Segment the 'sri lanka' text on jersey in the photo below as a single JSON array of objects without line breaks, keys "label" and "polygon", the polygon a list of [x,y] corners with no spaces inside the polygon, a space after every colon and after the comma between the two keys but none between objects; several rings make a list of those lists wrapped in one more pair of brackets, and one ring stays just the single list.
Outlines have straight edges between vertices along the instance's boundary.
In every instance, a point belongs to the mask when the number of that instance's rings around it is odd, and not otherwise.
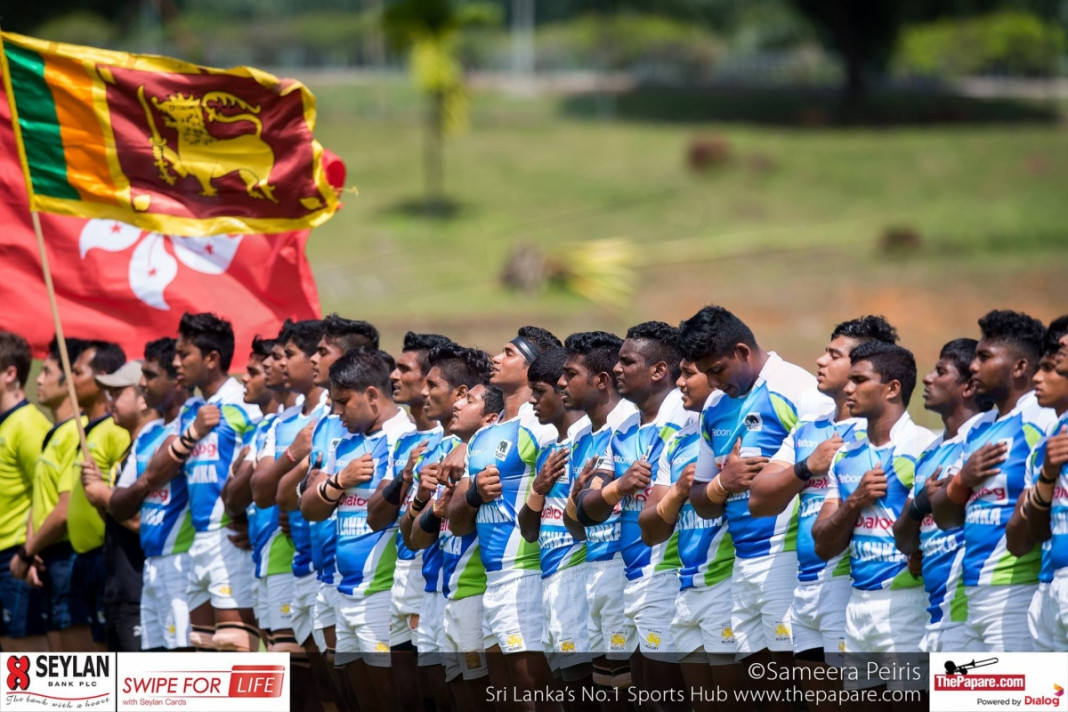
[{"label": "'sri lanka' text on jersey", "polygon": [[[708,587],[730,578],[733,569],[734,555],[733,542],[725,526],[725,519],[722,515],[714,519],[707,519],[698,515],[687,497],[680,509],[673,534],[666,543],[665,554],[655,570],[665,570],[678,565],[681,590],[696,587]],[[695,418],[676,433],[668,443],[661,456],[654,485],[669,487],[679,480],[686,467],[696,463],[700,444],[700,422]],[[677,565],[672,554],[673,549],[677,551]]]},{"label": "'sri lanka' text on jersey", "polygon": [[1028,460],[1033,448],[1056,419],[1053,410],[1040,407],[1032,391],[1022,396],[1010,412],[999,418],[996,408],[983,414],[969,430],[958,465],[962,466],[980,448],[989,443],[1005,443],[1008,447],[1005,460],[999,467],[999,473],[985,480],[974,489],[966,505],[964,531],[965,548],[963,581],[966,586],[1024,584],[1037,582],[1041,556],[1037,547],[1022,557],[1016,557],[1007,551],[1006,527],[1025,484]]},{"label": "'sri lanka' text on jersey", "polygon": [[914,484],[916,463],[924,448],[931,442],[933,435],[927,430],[914,424],[908,414],[904,413],[891,429],[889,442],[876,448],[867,438],[842,447],[832,464],[829,474],[831,486],[825,498],[844,501],[856,490],[865,473],[881,464],[887,483],[887,493],[859,512],[849,544],[852,585],[859,590],[874,590],[912,588],[922,585],[922,579],[908,572],[906,556],[897,549],[893,533],[893,525],[903,510]]},{"label": "'sri lanka' text on jersey", "polygon": [[[623,497],[620,503],[620,549],[627,580],[635,580],[651,573],[662,558],[667,547],[667,541],[651,548],[642,541],[639,517],[656,478],[662,452],[668,440],[696,416],[684,409],[680,391],[673,389],[665,397],[654,420],[642,425],[640,413],[634,412],[615,431],[605,452],[605,462],[611,469],[614,481],[620,479],[635,462],[643,460],[651,464],[651,482],[643,491]],[[674,566],[678,567],[677,550],[673,554]]]},{"label": "'sri lanka' text on jersey", "polygon": [[[258,408],[244,402],[244,388],[232,378],[226,381],[205,404],[219,406],[221,417],[219,423],[197,443],[183,467],[183,472],[187,480],[193,526],[197,532],[218,530],[228,522],[221,495],[221,491],[233,463],[243,447],[250,442],[254,429],[254,422],[262,418]],[[194,421],[199,410],[206,402],[195,395],[184,403],[179,416],[179,432],[184,432]]]},{"label": "'sri lanka' text on jersey", "polygon": [[[815,390],[817,380],[805,370],[784,361],[774,351],[770,353],[757,379],[747,394],[734,399],[719,390],[713,392],[701,414],[701,444],[694,482],[708,482],[715,478],[740,437],[742,456],[774,456],[791,430],[803,419],[813,419],[833,408],[833,403]],[[796,549],[797,523],[797,500],[777,516],[753,517],[749,511],[749,490],[729,495],[724,507],[728,528],[734,541],[736,556],[740,558],[756,558]]]},{"label": "'sri lanka' text on jersey", "polygon": [[392,471],[391,455],[397,438],[414,429],[405,411],[400,411],[376,432],[368,434],[348,433],[337,445],[326,471],[332,474],[342,472],[348,464],[366,454],[370,454],[373,466],[372,478],[368,481],[346,489],[338,502],[336,524],[337,536],[335,556],[336,569],[341,578],[338,591],[349,596],[360,597],[391,590],[396,559],[396,521],[377,531],[372,530],[367,521],[367,505],[380,483],[389,477]]},{"label": "'sri lanka' text on jersey", "polygon": [[[830,477],[813,475],[803,487],[798,496],[797,540],[798,576],[799,582],[814,582],[830,577],[849,575],[849,559],[844,553],[825,561],[816,555],[812,529],[824,502],[830,486]],[[784,441],[780,449],[771,459],[792,465],[808,459],[822,443],[838,434],[842,439],[845,446],[866,437],[866,419],[848,418],[836,423],[831,415],[799,423]]]},{"label": "'sri lanka' text on jersey", "polygon": [[[458,600],[483,594],[487,586],[487,575],[482,561],[477,531],[459,537],[451,532],[448,518],[443,518],[439,530],[438,545],[441,556],[441,594],[449,600]],[[433,458],[440,463],[447,454],[462,443],[455,435],[443,439]],[[445,491],[445,484],[439,484],[434,499],[440,499]]]},{"label": "'sri lanka' text on jersey", "polygon": [[[637,412],[635,406],[629,401],[622,398],[608,415],[605,423],[597,432],[592,432],[592,424],[575,433],[568,465],[573,477],[578,477],[591,460],[600,463],[617,428]],[[586,532],[587,561],[598,562],[610,560],[620,553],[620,526],[621,504],[617,503],[605,522],[587,527]]]},{"label": "'sri lanka' text on jersey", "polygon": [[556,439],[556,428],[540,425],[530,405],[525,403],[514,418],[483,427],[472,438],[468,446],[466,468],[472,487],[476,485],[476,475],[492,465],[498,469],[502,492],[499,497],[480,506],[476,515],[476,528],[483,565],[490,583],[502,583],[519,576],[524,572],[540,570],[539,547],[537,542],[527,542],[521,535],[517,521],[517,514],[529,495],[534,476],[534,466],[541,449]]},{"label": "'sri lanka' text on jersey", "polygon": [[[141,504],[139,531],[141,546],[146,556],[162,556],[187,552],[192,544],[194,533],[188,501],[187,484],[184,477],[176,477],[160,487],[149,492]],[[162,418],[147,423],[138,434],[133,444],[133,453],[136,465],[136,478],[143,476],[154,454],[169,436],[177,434],[177,420],[165,424]]]}]

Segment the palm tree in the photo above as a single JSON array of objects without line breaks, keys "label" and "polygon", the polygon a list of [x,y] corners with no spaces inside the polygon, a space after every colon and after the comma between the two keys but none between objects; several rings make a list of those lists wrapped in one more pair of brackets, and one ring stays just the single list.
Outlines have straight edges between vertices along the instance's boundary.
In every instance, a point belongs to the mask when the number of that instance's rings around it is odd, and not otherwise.
[{"label": "palm tree", "polygon": [[467,127],[469,102],[458,52],[460,35],[465,28],[479,24],[490,24],[499,20],[499,11],[495,6],[479,3],[458,3],[453,0],[398,0],[387,5],[383,17],[385,32],[392,46],[408,50],[412,79],[426,97],[423,161],[426,208],[431,212],[444,208],[444,142],[446,135],[462,131]]}]

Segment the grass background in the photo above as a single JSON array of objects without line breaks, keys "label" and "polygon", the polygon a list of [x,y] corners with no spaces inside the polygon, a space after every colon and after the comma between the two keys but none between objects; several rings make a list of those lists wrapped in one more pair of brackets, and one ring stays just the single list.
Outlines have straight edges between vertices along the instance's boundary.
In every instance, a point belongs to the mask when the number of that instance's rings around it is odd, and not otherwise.
[{"label": "grass background", "polygon": [[[1021,309],[1047,321],[1068,309],[1068,136],[1055,103],[1020,104],[1014,114],[1000,101],[995,112],[1002,122],[841,128],[810,126],[834,97],[782,97],[781,121],[739,122],[729,109],[732,96],[701,96],[693,103],[709,107],[684,121],[658,121],[656,106],[632,110],[640,96],[521,97],[495,91],[473,92],[471,129],[447,142],[446,191],[459,208],[449,219],[412,213],[421,196],[421,102],[404,81],[352,84],[311,80],[319,105],[318,138],[344,159],[359,196],[346,195],[340,214],[313,234],[308,247],[324,310],[370,320],[381,326],[384,348],[396,350],[406,329],[433,330],[492,351],[524,323],[537,323],[562,335],[595,327],[620,332],[646,318],[677,322],[709,302],[725,305],[751,324],[761,344],[807,366],[817,357],[834,323],[866,312],[886,314],[900,329],[903,344],[913,349],[924,374],[948,339],[977,333],[976,319],[992,307]],[[620,236],[633,243],[639,256],[632,298],[620,307],[597,306],[554,288],[532,295],[508,292],[498,278],[508,253],[526,243],[563,260],[583,241]],[[711,137],[726,144],[729,158],[704,174],[691,171],[685,160],[691,141]],[[880,234],[892,226],[910,227],[923,239],[919,250],[896,258],[878,249]],[[917,101],[904,96],[888,103],[915,118]],[[961,111],[938,109],[955,121],[983,104],[968,100]]]}]

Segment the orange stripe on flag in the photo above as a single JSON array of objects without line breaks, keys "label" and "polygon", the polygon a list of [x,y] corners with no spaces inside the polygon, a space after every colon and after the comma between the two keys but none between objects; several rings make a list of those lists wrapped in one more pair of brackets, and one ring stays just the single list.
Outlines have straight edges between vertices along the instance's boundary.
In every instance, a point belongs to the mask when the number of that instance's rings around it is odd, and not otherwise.
[{"label": "orange stripe on flag", "polygon": [[94,102],[94,82],[89,65],[66,57],[51,55],[46,57],[44,75],[49,85],[53,87],[53,96],[60,128],[69,181],[79,193],[83,200],[118,205],[126,203],[110,172],[106,141]]}]

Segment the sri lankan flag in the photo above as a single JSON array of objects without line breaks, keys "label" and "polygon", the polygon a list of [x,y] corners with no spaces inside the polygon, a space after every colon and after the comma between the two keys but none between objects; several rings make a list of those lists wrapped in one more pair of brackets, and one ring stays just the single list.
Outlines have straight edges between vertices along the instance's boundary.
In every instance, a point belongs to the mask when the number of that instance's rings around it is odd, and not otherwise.
[{"label": "sri lankan flag", "polygon": [[229,233],[272,233],[313,227],[327,220],[337,209],[337,194],[325,177],[322,148],[314,139],[315,106],[312,94],[300,82],[279,79],[253,68],[211,69],[168,58],[123,53],[44,41],[2,32],[2,64],[4,84],[10,103],[32,209],[88,218],[113,218],[156,232],[196,237]]}]

